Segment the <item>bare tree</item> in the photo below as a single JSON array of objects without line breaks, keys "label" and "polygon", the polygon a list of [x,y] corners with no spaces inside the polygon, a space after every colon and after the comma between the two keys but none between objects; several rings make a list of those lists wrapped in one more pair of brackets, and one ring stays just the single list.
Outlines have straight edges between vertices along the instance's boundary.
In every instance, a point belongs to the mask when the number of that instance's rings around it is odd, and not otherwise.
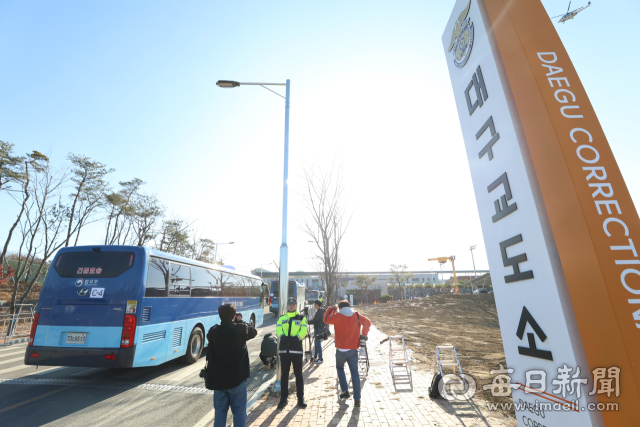
[{"label": "bare tree", "polygon": [[25,214],[20,223],[20,235],[21,239],[18,251],[14,256],[14,260],[17,264],[16,273],[12,278],[11,312],[14,313],[22,281],[26,283],[26,288],[22,288],[23,292],[19,304],[23,303],[35,284],[40,278],[49,259],[65,242],[65,229],[69,215],[68,209],[62,202],[62,189],[68,178],[67,171],[52,171],[48,162],[40,165],[40,169],[31,181],[30,191],[33,196],[25,208]]},{"label": "bare tree", "polygon": [[402,285],[404,284],[413,277],[413,274],[407,270],[407,266],[398,264],[399,265],[391,264],[390,266],[390,270],[392,278],[400,290],[400,294],[402,299]]},{"label": "bare tree", "polygon": [[142,194],[136,196],[132,208],[130,216],[130,220],[133,226],[133,235],[136,246],[143,246],[147,243],[155,239],[158,234],[156,227],[158,221],[164,216],[165,208],[160,202],[155,195],[150,195]]},{"label": "bare tree", "polygon": [[[0,258],[0,265],[3,265],[14,232],[21,220],[31,196],[30,183],[30,168],[37,172],[43,170],[49,161],[48,157],[37,151],[35,151],[26,158],[19,158],[24,164],[19,166],[15,163],[18,158],[11,156],[11,151],[5,152],[6,146],[3,145],[1,154],[4,167],[0,167],[1,173],[0,180],[4,179],[3,191],[12,191],[7,184],[12,183],[21,183],[20,200],[21,208],[14,222],[10,228]],[[16,200],[17,196],[13,198]]]},{"label": "bare tree", "polygon": [[188,256],[192,251],[193,246],[191,240],[192,230],[188,229],[194,223],[177,217],[173,217],[163,221],[159,232],[157,238],[156,248],[160,250],[182,256]]},{"label": "bare tree", "polygon": [[105,241],[104,245],[113,245],[126,244],[132,231],[133,224],[130,219],[134,210],[134,201],[139,189],[144,183],[141,179],[135,178],[130,181],[119,182],[121,189],[117,192],[106,194],[106,204],[108,208]]},{"label": "bare tree", "polygon": [[345,201],[343,195],[344,188],[341,169],[332,168],[325,173],[317,172],[314,167],[305,171],[305,177],[306,191],[304,195],[308,215],[304,220],[303,229],[316,245],[317,252],[313,255],[317,266],[318,273],[325,285],[329,305],[336,301],[336,293],[339,288],[343,267],[340,251],[342,240],[350,222],[351,215],[347,214]]},{"label": "bare tree", "polygon": [[107,169],[105,165],[99,162],[93,160],[85,156],[69,153],[67,158],[72,164],[72,168],[73,177],[70,179],[76,184],[74,193],[71,196],[73,200],[69,217],[67,234],[64,247],[69,246],[69,242],[72,234],[74,219],[78,219],[78,224],[75,243],[76,245],[82,226],[86,224],[89,219],[103,201],[104,195],[107,190],[107,184],[104,179],[106,175],[114,171],[114,169]]}]

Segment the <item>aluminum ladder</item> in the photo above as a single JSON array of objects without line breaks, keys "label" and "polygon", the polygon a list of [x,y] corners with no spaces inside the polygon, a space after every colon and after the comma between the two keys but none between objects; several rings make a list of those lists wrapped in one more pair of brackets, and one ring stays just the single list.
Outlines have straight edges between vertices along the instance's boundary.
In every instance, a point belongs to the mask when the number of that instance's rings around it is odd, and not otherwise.
[{"label": "aluminum ladder", "polygon": [[[446,394],[446,385],[463,384],[468,397],[469,392],[467,384],[456,351],[455,346],[449,345],[444,345],[442,346],[436,346],[436,353],[439,370],[443,382],[443,386],[441,390],[442,395],[445,399],[450,400]],[[458,368],[461,377],[461,381],[455,379],[444,382],[443,366],[449,366],[453,367],[453,373],[455,376],[455,369]],[[447,351],[451,352],[447,356]],[[443,357],[448,357],[448,359],[443,359]],[[440,353],[444,350],[444,354]]]},{"label": "aluminum ladder", "polygon": [[394,336],[389,336],[389,363],[392,379],[395,383],[396,379],[412,381],[412,375],[410,362],[404,338],[401,334]]},{"label": "aluminum ladder", "polygon": [[360,339],[360,348],[358,351],[358,359],[359,369],[363,372],[363,376],[367,376],[370,365],[369,361],[367,348],[366,344],[366,340]]}]

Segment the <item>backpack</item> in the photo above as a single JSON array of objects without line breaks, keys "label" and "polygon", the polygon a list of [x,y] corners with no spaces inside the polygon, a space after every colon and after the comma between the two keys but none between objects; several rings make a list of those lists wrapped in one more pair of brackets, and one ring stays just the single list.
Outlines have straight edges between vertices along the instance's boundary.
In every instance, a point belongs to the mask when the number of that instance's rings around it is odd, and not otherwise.
[{"label": "backpack", "polygon": [[433,377],[432,380],[431,385],[428,389],[428,391],[429,397],[434,399],[436,398],[440,398],[441,396],[439,390],[439,384],[442,378],[440,372],[436,372]]}]

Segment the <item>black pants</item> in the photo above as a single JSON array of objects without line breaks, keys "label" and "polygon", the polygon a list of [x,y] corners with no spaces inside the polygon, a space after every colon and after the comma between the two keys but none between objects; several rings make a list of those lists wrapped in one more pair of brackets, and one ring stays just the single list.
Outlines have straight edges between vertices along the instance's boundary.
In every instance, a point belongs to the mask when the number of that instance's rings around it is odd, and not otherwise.
[{"label": "black pants", "polygon": [[302,370],[303,362],[303,354],[288,354],[280,353],[281,365],[281,400],[287,400],[289,391],[288,388],[289,382],[290,366],[293,365],[293,369],[296,380],[296,390],[298,399],[302,399],[304,396],[304,386]]}]

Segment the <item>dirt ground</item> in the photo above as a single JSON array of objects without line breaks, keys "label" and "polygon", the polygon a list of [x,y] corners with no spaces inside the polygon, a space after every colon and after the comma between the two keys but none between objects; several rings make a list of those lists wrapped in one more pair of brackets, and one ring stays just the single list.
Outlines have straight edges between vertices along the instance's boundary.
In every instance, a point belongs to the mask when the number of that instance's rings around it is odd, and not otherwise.
[{"label": "dirt ground", "polygon": [[[512,397],[493,397],[490,390],[483,390],[484,385],[491,384],[494,376],[490,374],[491,370],[500,368],[498,364],[506,365],[496,308],[493,294],[482,294],[478,295],[438,295],[406,301],[399,301],[354,308],[370,319],[379,330],[388,335],[403,335],[411,353],[413,369],[433,372],[436,358],[435,345],[455,345],[463,372],[472,375],[478,387],[474,399],[495,403],[512,402]],[[501,411],[504,417],[515,419],[515,411]]]}]

